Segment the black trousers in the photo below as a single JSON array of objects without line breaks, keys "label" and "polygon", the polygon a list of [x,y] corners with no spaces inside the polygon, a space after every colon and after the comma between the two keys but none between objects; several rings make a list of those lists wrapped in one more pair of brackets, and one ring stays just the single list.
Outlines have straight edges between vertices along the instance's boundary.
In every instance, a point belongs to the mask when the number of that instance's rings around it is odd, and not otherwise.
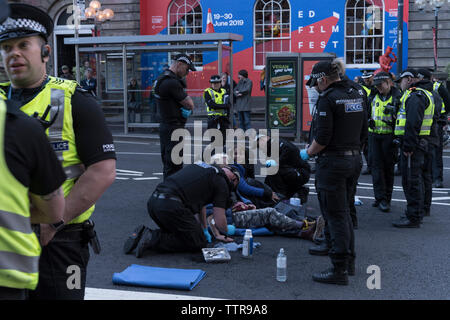
[{"label": "black trousers", "polygon": [[291,198],[297,193],[303,204],[307,202],[307,197],[310,189],[303,186],[309,181],[310,177],[310,173],[306,170],[302,170],[291,167],[280,167],[278,171],[275,175],[270,175],[266,177],[264,182],[275,192],[281,194],[286,198]]},{"label": "black trousers", "polygon": [[[161,156],[163,164],[163,175],[164,179],[170,175],[182,169],[183,164],[175,164],[172,160],[172,150],[180,141],[171,141],[172,134],[175,130],[180,129],[184,129],[184,125],[180,124],[174,125],[176,124],[169,124],[161,122],[159,130],[160,140],[160,144]],[[179,157],[184,156],[181,151]]]},{"label": "black trousers", "polygon": [[152,232],[152,239],[149,247],[154,250],[161,252],[193,252],[198,251],[202,248],[206,247],[207,241],[200,224],[191,211],[185,207],[182,203],[174,200],[162,199],[157,199],[151,196],[147,203],[148,211],[150,216],[161,229]]},{"label": "black trousers", "polygon": [[86,275],[88,262],[90,257],[88,243],[84,240],[82,231],[63,231],[57,233],[54,239],[52,239],[48,245],[42,247],[42,251],[39,263],[39,283],[35,291],[29,291],[29,296],[30,300],[83,300],[85,295]]},{"label": "black trousers", "polygon": [[227,144],[226,143],[226,130],[230,128],[230,122],[227,116],[208,116],[207,127],[207,129],[218,129],[222,133],[223,145]]},{"label": "black trousers", "polygon": [[316,164],[316,184],[319,202],[321,211],[327,223],[327,229],[326,233],[329,233],[329,239],[331,246],[329,253],[332,262],[335,267],[346,267],[348,261],[356,257],[355,250],[355,242],[349,204],[354,196],[354,189],[357,183],[362,166],[362,159],[360,155],[355,155],[351,156],[322,156],[317,159]]},{"label": "black trousers", "polygon": [[378,202],[384,200],[390,203],[392,196],[394,181],[394,166],[395,168],[394,155],[395,149],[392,142],[393,140],[393,135],[389,134],[372,134],[369,139],[370,139],[371,168],[375,200]]},{"label": "black trousers", "polygon": [[434,146],[433,145],[431,155],[432,153],[432,177],[434,182],[441,181],[442,183],[443,179],[443,127],[442,125],[438,125],[438,134],[439,144],[438,146]]},{"label": "black trousers", "polygon": [[426,151],[416,148],[410,159],[410,168],[408,168],[408,158],[402,152],[401,157],[402,184],[407,204],[406,216],[410,221],[415,222],[421,221],[426,211],[430,210],[432,194],[431,162],[431,156],[428,151]]}]

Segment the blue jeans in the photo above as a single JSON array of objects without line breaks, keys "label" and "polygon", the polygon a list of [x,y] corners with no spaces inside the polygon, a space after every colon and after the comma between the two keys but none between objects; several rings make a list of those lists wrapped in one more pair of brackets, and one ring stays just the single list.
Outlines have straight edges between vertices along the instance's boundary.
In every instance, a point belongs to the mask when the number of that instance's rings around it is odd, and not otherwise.
[{"label": "blue jeans", "polygon": [[239,122],[239,127],[245,131],[250,128],[251,123],[250,122],[250,111],[240,111],[238,112]]}]

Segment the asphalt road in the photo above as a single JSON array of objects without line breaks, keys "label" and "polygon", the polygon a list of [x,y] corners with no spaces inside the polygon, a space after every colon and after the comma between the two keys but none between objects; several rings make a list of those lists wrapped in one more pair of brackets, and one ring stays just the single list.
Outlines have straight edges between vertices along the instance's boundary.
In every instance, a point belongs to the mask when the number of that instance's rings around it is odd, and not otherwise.
[{"label": "asphalt road", "polygon": [[[305,240],[275,236],[255,237],[254,241],[260,242],[261,246],[255,250],[253,259],[244,259],[239,252],[231,252],[231,262],[218,264],[206,264],[200,254],[161,254],[150,252],[140,259],[132,255],[123,255],[122,248],[124,241],[137,225],[144,224],[151,227],[155,226],[147,214],[146,203],[149,196],[162,180],[162,166],[159,151],[159,142],[150,140],[115,138],[115,142],[118,159],[116,180],[99,201],[93,217],[103,250],[100,255],[91,254],[88,270],[87,287],[97,295],[90,294],[90,299],[101,299],[106,297],[106,292],[120,292],[120,299],[135,299],[135,292],[180,295],[189,298],[203,297],[225,299],[273,299],[277,300],[308,299],[450,299],[449,283],[450,275],[449,265],[450,221],[450,152],[444,152],[444,185],[448,189],[434,189],[431,216],[425,218],[421,229],[396,229],[390,224],[400,216],[406,206],[399,176],[396,177],[391,213],[384,213],[371,206],[373,199],[371,176],[360,176],[357,194],[364,204],[358,207],[359,229],[355,230],[357,259],[356,264],[356,275],[351,277],[349,286],[338,286],[315,283],[311,278],[313,272],[325,270],[330,266],[329,258],[308,255],[308,248],[314,244]],[[113,273],[122,271],[132,264],[160,267],[204,270],[207,276],[191,291],[169,290],[113,285],[112,280]],[[287,255],[288,273],[287,283],[276,282],[276,257],[280,248],[284,248]],[[308,215],[318,216],[319,207],[313,184],[313,175],[310,184],[311,191],[307,209]],[[380,273],[380,289],[369,289],[367,283],[373,283],[371,266],[378,266]],[[99,291],[90,288],[120,290],[122,291]]]}]

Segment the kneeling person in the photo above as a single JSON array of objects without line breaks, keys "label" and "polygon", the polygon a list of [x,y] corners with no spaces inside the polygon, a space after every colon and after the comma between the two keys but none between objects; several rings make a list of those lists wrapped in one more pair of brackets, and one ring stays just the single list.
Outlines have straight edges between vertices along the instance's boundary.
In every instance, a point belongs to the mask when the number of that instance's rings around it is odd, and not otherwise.
[{"label": "kneeling person", "polygon": [[[235,189],[240,179],[239,173],[235,169],[226,166],[222,168],[200,162],[185,167],[168,178],[157,186],[147,203],[149,215],[161,229],[152,230],[144,226],[139,226],[125,243],[124,253],[129,253],[136,247],[136,257],[141,257],[146,248],[162,252],[193,252],[205,247],[211,236],[207,231],[206,212],[206,204],[213,203],[213,216],[220,233],[227,234],[227,223],[225,213],[225,209],[231,205],[230,196],[231,189]],[[196,213],[200,213],[200,220],[195,217]]]}]

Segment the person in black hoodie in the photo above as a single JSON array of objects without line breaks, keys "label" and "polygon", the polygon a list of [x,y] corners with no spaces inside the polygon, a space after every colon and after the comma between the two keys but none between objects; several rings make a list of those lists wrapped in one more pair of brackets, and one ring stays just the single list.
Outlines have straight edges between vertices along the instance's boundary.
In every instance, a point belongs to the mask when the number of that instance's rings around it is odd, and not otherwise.
[{"label": "person in black hoodie", "polygon": [[432,76],[430,71],[424,68],[422,69],[418,69],[418,76],[424,80],[428,80],[427,85],[427,90],[432,91],[436,91],[439,95],[442,100],[443,104],[441,110],[437,123],[438,125],[437,129],[438,139],[438,146],[434,147],[431,154],[432,156],[432,173],[433,183],[434,187],[439,188],[443,188],[443,129],[447,123],[447,115],[450,108],[450,98],[448,90],[441,83],[436,81],[432,81]]},{"label": "person in black hoodie", "polygon": [[[264,183],[268,185],[272,190],[288,199],[297,194],[301,201],[301,203],[306,203],[309,192],[309,188],[304,186],[309,180],[311,171],[310,165],[306,161],[302,160],[299,154],[300,150],[291,142],[280,137],[279,142],[279,154],[278,161],[272,159],[267,161],[266,166],[273,166],[278,165],[280,170],[274,175],[270,175],[266,176]],[[260,136],[258,139],[260,149],[267,150],[267,155],[273,156],[271,150],[271,137],[267,136]]]}]

